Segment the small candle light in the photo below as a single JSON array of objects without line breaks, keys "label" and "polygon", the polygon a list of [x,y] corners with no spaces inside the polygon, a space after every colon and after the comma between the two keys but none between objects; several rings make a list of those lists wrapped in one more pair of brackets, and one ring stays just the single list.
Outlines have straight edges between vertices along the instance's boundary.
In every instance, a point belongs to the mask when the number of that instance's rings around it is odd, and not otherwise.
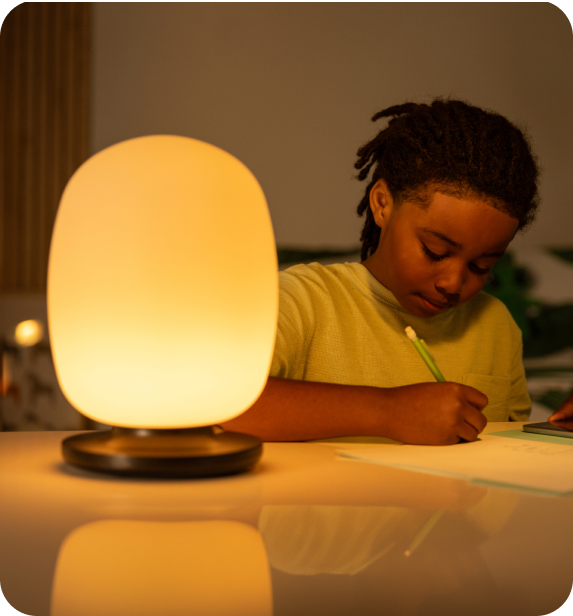
[{"label": "small candle light", "polygon": [[43,339],[43,326],[38,320],[25,320],[18,324],[15,329],[15,339],[18,345],[24,347],[33,346],[38,343]]}]

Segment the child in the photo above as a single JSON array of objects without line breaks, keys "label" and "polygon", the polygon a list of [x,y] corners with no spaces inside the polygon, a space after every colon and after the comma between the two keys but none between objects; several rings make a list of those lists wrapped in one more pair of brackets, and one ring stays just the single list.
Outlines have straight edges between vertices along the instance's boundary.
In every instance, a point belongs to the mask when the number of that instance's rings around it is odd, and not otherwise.
[{"label": "child", "polygon": [[[530,404],[522,361],[521,332],[502,302],[480,291],[493,267],[517,232],[532,222],[537,206],[537,166],[523,133],[502,116],[456,100],[435,99],[430,105],[409,103],[391,107],[376,114],[372,120],[389,117],[388,126],[358,151],[359,180],[373,173],[357,213],[367,215],[362,235],[362,263],[298,265],[280,273],[280,304],[277,337],[269,380],[259,400],[244,414],[225,424],[225,428],[252,433],[266,440],[303,440],[344,436],[386,436],[406,443],[442,445],[475,440],[488,421],[527,420]],[[410,325],[427,344],[447,382],[437,384],[403,331]]]}]

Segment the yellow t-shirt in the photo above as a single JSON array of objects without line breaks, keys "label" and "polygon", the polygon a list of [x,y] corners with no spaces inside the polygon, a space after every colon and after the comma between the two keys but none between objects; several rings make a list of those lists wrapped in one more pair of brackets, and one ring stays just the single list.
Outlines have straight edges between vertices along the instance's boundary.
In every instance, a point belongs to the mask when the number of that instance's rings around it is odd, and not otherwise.
[{"label": "yellow t-shirt", "polygon": [[403,330],[410,325],[425,342],[446,380],[466,384],[486,393],[489,403],[484,412],[489,421],[527,421],[531,407],[522,360],[521,332],[503,303],[482,291],[468,303],[428,319],[412,316],[402,308],[392,293],[386,288],[360,263],[333,264],[325,266],[315,263],[308,265],[298,265],[279,273],[280,287],[279,319],[274,355],[269,375],[283,378],[343,384],[394,387],[435,380]]}]

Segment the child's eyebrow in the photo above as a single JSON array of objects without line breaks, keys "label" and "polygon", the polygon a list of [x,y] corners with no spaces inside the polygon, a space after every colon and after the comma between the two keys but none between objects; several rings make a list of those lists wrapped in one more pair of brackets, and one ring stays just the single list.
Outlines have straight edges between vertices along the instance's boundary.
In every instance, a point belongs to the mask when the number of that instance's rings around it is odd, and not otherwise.
[{"label": "child's eyebrow", "polygon": [[444,241],[452,246],[456,248],[462,248],[461,244],[458,243],[441,233],[437,231],[432,230],[428,228],[420,228],[420,230],[426,233],[433,235],[438,238]]},{"label": "child's eyebrow", "polygon": [[[462,248],[462,245],[456,242],[447,236],[437,231],[427,228],[420,228],[420,230],[424,232],[432,235],[444,241],[450,245],[456,248]],[[505,251],[498,251],[500,252],[486,253],[482,254],[481,257],[488,257],[501,258]]]}]

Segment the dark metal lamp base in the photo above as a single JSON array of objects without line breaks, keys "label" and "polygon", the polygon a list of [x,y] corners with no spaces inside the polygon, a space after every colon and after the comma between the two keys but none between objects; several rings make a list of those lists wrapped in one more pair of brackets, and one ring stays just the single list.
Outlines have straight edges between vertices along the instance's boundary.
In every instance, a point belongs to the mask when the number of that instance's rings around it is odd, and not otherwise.
[{"label": "dark metal lamp base", "polygon": [[126,476],[178,478],[194,478],[233,474],[247,471],[257,463],[262,453],[262,442],[255,436],[225,431],[213,426],[208,427],[179,429],[141,429],[115,427],[110,430],[86,433],[66,438],[62,443],[63,456],[67,463],[93,471]]}]

